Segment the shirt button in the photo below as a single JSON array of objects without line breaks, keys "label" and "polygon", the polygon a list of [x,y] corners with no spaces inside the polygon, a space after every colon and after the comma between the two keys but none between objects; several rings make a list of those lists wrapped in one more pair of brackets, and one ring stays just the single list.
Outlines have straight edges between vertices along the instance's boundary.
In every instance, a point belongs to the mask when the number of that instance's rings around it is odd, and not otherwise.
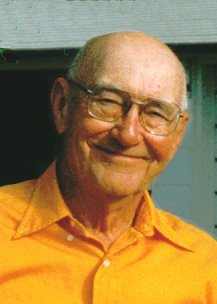
[{"label": "shirt button", "polygon": [[144,225],[144,229],[145,233],[150,234],[154,233],[153,232],[153,227],[151,225],[145,224]]},{"label": "shirt button", "polygon": [[109,267],[110,265],[110,261],[107,259],[106,258],[103,262],[103,266],[105,267]]},{"label": "shirt button", "polygon": [[67,237],[67,240],[70,241],[74,240],[74,236],[71,234],[70,233]]},{"label": "shirt button", "polygon": [[144,229],[145,231],[149,231],[151,228],[151,226],[147,224],[144,224]]}]

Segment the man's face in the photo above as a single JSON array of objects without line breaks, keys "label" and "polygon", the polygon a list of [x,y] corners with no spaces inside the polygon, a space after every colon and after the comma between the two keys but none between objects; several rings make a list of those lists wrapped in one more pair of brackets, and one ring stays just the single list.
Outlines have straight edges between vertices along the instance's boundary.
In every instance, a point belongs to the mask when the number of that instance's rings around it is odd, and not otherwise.
[{"label": "man's face", "polygon": [[[64,160],[64,164],[67,175],[78,188],[85,191],[89,191],[117,196],[122,196],[142,192],[163,169],[175,153],[181,140],[184,128],[187,120],[187,116],[181,119],[177,128],[174,132],[167,136],[161,136],[150,134],[142,127],[139,117],[139,106],[134,104],[126,116],[114,123],[101,121],[88,115],[86,103],[87,97],[82,91],[80,94],[80,104],[71,115],[69,124],[65,132]],[[137,101],[142,99],[147,96],[176,103],[180,103],[181,95],[180,83],[182,82],[180,74],[170,66],[169,62],[165,62],[165,58],[158,58],[155,63],[150,60],[147,62],[140,58],[134,58],[131,50],[127,49],[118,51],[111,56],[109,53],[104,57],[102,62],[87,81],[79,80],[83,85],[111,87],[129,92],[133,100]]]}]

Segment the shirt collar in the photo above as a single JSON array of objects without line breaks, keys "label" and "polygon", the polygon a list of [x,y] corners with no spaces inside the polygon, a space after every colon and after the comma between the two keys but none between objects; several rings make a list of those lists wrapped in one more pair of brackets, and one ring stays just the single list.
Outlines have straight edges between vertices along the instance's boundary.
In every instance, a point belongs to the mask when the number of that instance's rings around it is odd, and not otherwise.
[{"label": "shirt collar", "polygon": [[[37,181],[32,197],[21,221],[13,237],[15,239],[28,235],[43,229],[56,222],[57,222],[66,217],[72,218],[74,222],[78,222],[72,216],[60,192],[56,175],[56,164],[54,161],[49,168],[45,172]],[[134,228],[141,232],[146,237],[150,237],[154,236],[156,230],[165,238],[174,244],[187,250],[194,251],[191,245],[189,245],[183,234],[176,229],[177,222],[176,218],[171,215],[165,215],[163,211],[157,209],[154,204],[147,190],[144,193],[144,201],[136,218]]]},{"label": "shirt collar", "polygon": [[35,232],[41,230],[45,228],[51,224],[60,220],[65,217],[72,217],[70,212],[61,195],[58,184],[56,174],[56,165],[54,161],[51,165],[37,181],[34,192],[22,219],[13,237],[15,239]]},{"label": "shirt collar", "polygon": [[175,216],[165,212],[155,207],[152,199],[147,190],[144,193],[144,201],[142,205],[138,215],[135,222],[135,228],[139,231],[146,237],[152,237],[156,232],[160,233],[163,237],[175,245],[182,248],[190,251],[194,251],[194,249],[188,238],[184,233],[180,226],[182,226],[183,222]]}]

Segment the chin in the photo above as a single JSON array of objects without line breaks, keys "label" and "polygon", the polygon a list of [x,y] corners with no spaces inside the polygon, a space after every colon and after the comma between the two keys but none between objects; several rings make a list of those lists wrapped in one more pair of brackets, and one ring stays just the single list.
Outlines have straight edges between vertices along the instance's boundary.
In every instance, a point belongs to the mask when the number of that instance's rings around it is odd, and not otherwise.
[{"label": "chin", "polygon": [[99,175],[95,175],[98,191],[103,192],[108,195],[121,197],[139,193],[143,192],[146,189],[147,185],[144,179],[138,176],[131,175],[118,172],[107,172],[107,174]]}]

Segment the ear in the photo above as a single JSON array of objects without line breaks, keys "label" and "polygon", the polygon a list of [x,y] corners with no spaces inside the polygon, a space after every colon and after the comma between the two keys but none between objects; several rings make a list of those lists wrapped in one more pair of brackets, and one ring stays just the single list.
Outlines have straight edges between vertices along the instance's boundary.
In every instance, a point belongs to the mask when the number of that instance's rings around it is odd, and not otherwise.
[{"label": "ear", "polygon": [[190,117],[190,113],[188,112],[184,112],[183,115],[183,117],[181,117],[179,123],[178,127],[178,131],[179,137],[180,135],[182,139],[188,122]]},{"label": "ear", "polygon": [[184,136],[185,130],[190,116],[189,112],[184,112],[183,117],[181,117],[179,123],[177,127],[176,133],[175,137],[176,135],[176,140],[174,141],[175,145],[175,148],[176,152],[181,143]]},{"label": "ear", "polygon": [[64,133],[67,127],[67,120],[69,112],[68,105],[68,100],[67,98],[69,94],[69,86],[67,82],[64,78],[61,77],[56,79],[52,87],[51,92],[51,97],[50,95],[52,111],[53,115],[53,119],[56,127],[57,132],[60,134]]}]

